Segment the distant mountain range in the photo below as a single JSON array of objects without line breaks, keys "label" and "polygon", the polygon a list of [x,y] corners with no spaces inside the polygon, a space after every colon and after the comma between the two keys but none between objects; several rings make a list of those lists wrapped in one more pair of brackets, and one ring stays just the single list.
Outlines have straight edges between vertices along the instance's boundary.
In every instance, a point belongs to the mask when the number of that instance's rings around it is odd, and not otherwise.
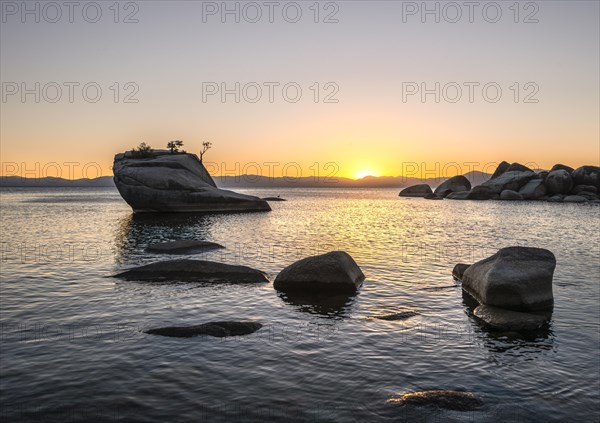
[{"label": "distant mountain range", "polygon": [[[434,188],[448,178],[429,178],[423,179],[419,178],[396,176],[383,176],[379,177],[369,176],[356,180],[348,178],[321,178],[307,177],[299,178],[269,177],[254,175],[240,175],[238,176],[212,176],[218,186],[224,188],[402,188],[413,185],[425,183]],[[107,176],[91,179],[77,179],[71,180],[53,177],[37,178],[25,178],[17,176],[2,176],[0,180],[0,187],[22,187],[41,188],[64,187],[114,187],[113,176]],[[491,174],[475,171],[464,174],[474,187],[489,179]]]}]

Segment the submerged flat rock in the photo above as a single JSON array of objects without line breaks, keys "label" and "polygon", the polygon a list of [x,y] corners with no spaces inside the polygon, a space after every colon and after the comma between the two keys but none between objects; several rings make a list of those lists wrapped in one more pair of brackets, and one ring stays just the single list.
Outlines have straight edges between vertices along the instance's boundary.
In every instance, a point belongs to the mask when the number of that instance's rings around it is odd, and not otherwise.
[{"label": "submerged flat rock", "polygon": [[196,260],[168,260],[154,263],[134,268],[116,275],[114,277],[132,281],[162,282],[169,281],[198,282],[209,282],[214,283],[218,282],[233,283],[259,283],[268,282],[267,276],[261,271],[246,266],[232,265],[210,261]]},{"label": "submerged flat rock", "polygon": [[156,335],[172,337],[183,337],[187,338],[202,335],[206,335],[216,337],[239,336],[251,334],[262,328],[262,324],[257,322],[249,321],[223,321],[219,322],[211,322],[199,325],[178,327],[169,327],[150,329],[145,333]]},{"label": "submerged flat rock", "polygon": [[149,252],[172,254],[181,254],[198,251],[208,251],[216,249],[221,249],[225,247],[217,243],[207,241],[189,240],[177,240],[179,241],[157,243],[149,245],[145,250]]},{"label": "submerged flat rock", "polygon": [[483,402],[477,394],[465,391],[443,390],[430,390],[426,391],[414,392],[392,397],[386,403],[402,406],[410,405],[419,406],[434,406],[447,409],[461,411],[467,411],[474,410],[482,406]]},{"label": "submerged flat rock", "polygon": [[279,197],[265,197],[261,199],[265,201],[287,201],[286,199]]},{"label": "submerged flat rock", "polygon": [[405,312],[401,312],[392,314],[376,316],[373,316],[373,318],[381,320],[390,321],[406,320],[406,319],[419,315],[420,313],[413,311],[403,311]]}]

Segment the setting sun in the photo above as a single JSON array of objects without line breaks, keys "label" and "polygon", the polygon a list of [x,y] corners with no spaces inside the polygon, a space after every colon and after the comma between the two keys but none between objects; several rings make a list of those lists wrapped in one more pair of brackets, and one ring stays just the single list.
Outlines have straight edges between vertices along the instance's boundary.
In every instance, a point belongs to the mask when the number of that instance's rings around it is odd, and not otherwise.
[{"label": "setting sun", "polygon": [[361,179],[368,176],[379,176],[379,174],[377,171],[369,169],[365,169],[365,170],[358,171],[356,174],[357,179]]}]

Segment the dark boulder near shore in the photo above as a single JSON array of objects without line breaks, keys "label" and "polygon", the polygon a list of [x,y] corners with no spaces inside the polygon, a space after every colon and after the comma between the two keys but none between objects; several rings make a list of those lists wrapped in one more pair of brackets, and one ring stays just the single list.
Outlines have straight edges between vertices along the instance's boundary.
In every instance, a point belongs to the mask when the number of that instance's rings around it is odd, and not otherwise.
[{"label": "dark boulder near shore", "polygon": [[437,196],[445,197],[452,193],[467,191],[471,190],[471,184],[469,180],[465,176],[461,175],[456,176],[452,177],[445,181],[436,188],[434,192]]},{"label": "dark boulder near shore", "polygon": [[197,260],[168,260],[154,263],[134,268],[116,275],[113,277],[133,281],[160,282],[176,281],[187,282],[205,282],[216,283],[221,282],[238,284],[239,283],[263,283],[269,281],[265,273],[247,266],[233,265],[209,261]]},{"label": "dark boulder near shore", "polygon": [[156,335],[171,337],[182,337],[187,338],[202,335],[217,337],[240,336],[251,334],[262,328],[262,324],[257,322],[249,321],[222,321],[220,322],[211,322],[199,325],[178,327],[167,327],[151,329],[145,333]]},{"label": "dark boulder near shore", "polygon": [[419,185],[414,185],[406,188],[402,190],[399,194],[399,196],[406,197],[424,197],[429,194],[433,194],[433,192],[428,184],[417,184]]},{"label": "dark boulder near shore", "polygon": [[277,276],[274,282],[274,288],[280,291],[285,291],[311,293],[355,293],[365,277],[362,271],[350,255],[342,251],[334,251],[325,254],[304,258],[284,268]]}]

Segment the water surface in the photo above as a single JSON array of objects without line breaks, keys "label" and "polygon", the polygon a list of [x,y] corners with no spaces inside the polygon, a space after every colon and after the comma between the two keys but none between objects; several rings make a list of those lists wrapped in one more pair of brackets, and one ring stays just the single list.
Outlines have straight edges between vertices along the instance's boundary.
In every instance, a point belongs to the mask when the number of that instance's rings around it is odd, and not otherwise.
[{"label": "water surface", "polygon": [[[511,202],[432,201],[397,197],[397,190],[323,189],[245,190],[261,196],[280,195],[290,201],[273,203],[270,213],[201,215],[135,216],[113,188],[34,189],[2,189],[1,382],[2,416],[11,421],[124,421],[169,422],[292,421],[305,422],[426,421],[531,422],[598,421],[600,414],[600,208],[594,205]],[[317,304],[279,295],[269,283],[261,286],[205,285],[192,283],[154,284],[121,281],[107,277],[130,267],[171,257],[144,252],[147,244],[180,239],[212,240],[228,247],[224,250],[186,256],[247,265],[266,271],[271,281],[283,267],[305,256],[341,249],[351,254],[367,276],[358,296]],[[548,329],[529,338],[500,335],[485,331],[470,315],[470,307],[450,272],[457,262],[471,263],[512,244],[548,248],[557,256],[554,280],[555,309]],[[481,410],[466,413],[431,408],[390,410],[383,405],[390,395],[424,389],[463,389],[479,393],[486,403]],[[250,337],[177,339],[149,335],[142,332],[151,327],[197,324],[215,320],[257,320],[265,326]],[[399,323],[372,319],[374,315],[411,310],[421,314]]]}]

